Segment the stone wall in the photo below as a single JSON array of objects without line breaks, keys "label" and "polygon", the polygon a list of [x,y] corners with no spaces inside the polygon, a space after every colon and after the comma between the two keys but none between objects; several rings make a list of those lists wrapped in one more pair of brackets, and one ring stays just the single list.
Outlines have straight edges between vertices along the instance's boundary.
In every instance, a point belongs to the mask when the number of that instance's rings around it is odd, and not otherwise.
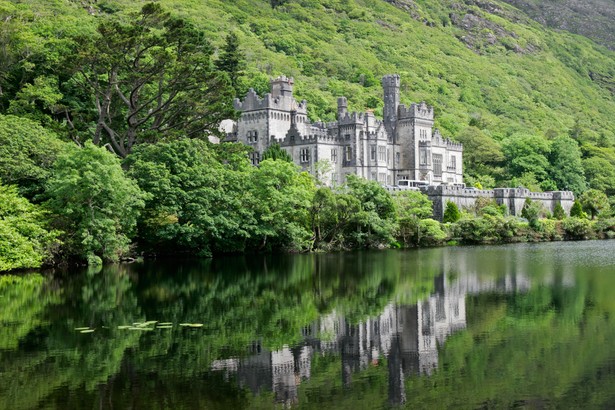
[{"label": "stone wall", "polygon": [[568,216],[574,201],[574,196],[572,192],[568,191],[542,192],[544,193],[532,192],[524,188],[497,188],[493,190],[481,190],[451,186],[441,185],[439,186],[432,186],[422,189],[422,192],[427,195],[433,204],[433,214],[434,218],[441,221],[448,201],[455,203],[461,209],[474,207],[477,199],[481,197],[495,199],[498,204],[506,204],[510,215],[520,216],[526,198],[539,202],[543,205],[545,209],[552,213],[559,202]]}]

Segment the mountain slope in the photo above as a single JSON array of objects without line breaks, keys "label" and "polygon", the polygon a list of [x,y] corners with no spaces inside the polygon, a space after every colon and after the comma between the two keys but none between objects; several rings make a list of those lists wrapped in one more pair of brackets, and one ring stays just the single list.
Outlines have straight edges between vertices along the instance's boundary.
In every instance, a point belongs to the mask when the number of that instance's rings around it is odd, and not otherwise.
[{"label": "mountain slope", "polygon": [[[335,113],[335,99],[342,94],[348,97],[350,109],[361,110],[372,107],[379,115],[382,109],[380,76],[390,73],[400,73],[402,81],[402,102],[425,101],[434,106],[437,118],[436,124],[445,136],[460,139],[472,132],[497,145],[522,132],[550,140],[559,135],[571,135],[581,144],[585,158],[599,158],[615,168],[615,53],[583,37],[547,29],[514,7],[500,1],[488,0],[277,0],[275,8],[266,0],[161,0],[161,4],[173,12],[187,18],[206,31],[216,46],[221,47],[229,30],[238,34],[247,61],[243,83],[245,91],[251,86],[261,94],[268,91],[268,77],[283,74],[294,77],[297,97],[307,99],[311,119],[333,120]],[[33,0],[18,3],[21,8],[29,7],[37,18],[28,21],[33,30],[49,39],[75,27],[73,19],[79,19],[82,31],[94,27],[97,20],[111,14],[120,15],[139,9],[146,1],[109,0],[101,2],[56,0],[42,5]],[[13,3],[0,0],[0,13],[4,4]]]},{"label": "mountain slope", "polygon": [[522,10],[537,21],[549,27],[565,30],[588,37],[615,51],[615,2],[610,0],[505,0],[504,1]]}]

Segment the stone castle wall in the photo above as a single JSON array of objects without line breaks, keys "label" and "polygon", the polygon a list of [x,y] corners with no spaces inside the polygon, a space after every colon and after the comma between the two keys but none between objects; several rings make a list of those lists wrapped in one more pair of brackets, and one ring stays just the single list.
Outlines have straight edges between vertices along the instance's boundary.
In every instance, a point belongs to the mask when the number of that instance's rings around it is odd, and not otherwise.
[{"label": "stone castle wall", "polygon": [[429,197],[433,204],[433,214],[434,218],[441,221],[448,201],[455,203],[461,209],[474,207],[477,199],[482,197],[495,200],[499,205],[506,204],[510,215],[516,216],[520,216],[526,198],[536,201],[542,204],[546,210],[553,213],[555,206],[559,203],[568,215],[574,202],[574,194],[569,191],[541,192],[543,193],[532,192],[524,188],[497,188],[493,190],[481,190],[451,186],[442,185],[438,186],[429,186],[421,191]]}]

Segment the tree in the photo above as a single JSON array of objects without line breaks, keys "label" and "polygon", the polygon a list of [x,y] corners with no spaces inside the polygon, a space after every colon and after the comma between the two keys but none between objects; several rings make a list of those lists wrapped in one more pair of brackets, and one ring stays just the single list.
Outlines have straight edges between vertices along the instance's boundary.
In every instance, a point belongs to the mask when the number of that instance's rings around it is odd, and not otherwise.
[{"label": "tree", "polygon": [[492,175],[500,170],[505,158],[499,143],[477,127],[471,126],[465,128],[458,134],[456,139],[460,142],[464,144],[464,153],[463,157],[464,167],[464,172],[473,176]]},{"label": "tree", "polygon": [[602,192],[598,190],[594,189],[589,189],[580,196],[579,201],[582,206],[584,211],[588,212],[591,216],[591,219],[595,219],[597,215],[603,212],[607,212],[610,208],[608,197]]},{"label": "tree", "polygon": [[233,32],[232,32],[226,36],[226,42],[219,57],[215,64],[218,70],[227,73],[231,81],[231,85],[235,91],[235,97],[241,97],[240,77],[243,75],[243,71],[245,67],[245,58],[239,47],[239,40],[237,35]]},{"label": "tree", "polygon": [[0,272],[14,269],[33,268],[40,267],[43,263],[50,262],[54,249],[58,243],[56,239],[59,233],[48,229],[48,218],[44,211],[24,198],[19,196],[15,186],[0,185]]},{"label": "tree", "polygon": [[578,195],[587,189],[587,183],[585,179],[583,165],[581,158],[581,153],[577,142],[568,136],[559,136],[552,141],[549,159],[551,164],[550,173],[551,178],[560,190],[569,190]]},{"label": "tree", "polygon": [[582,218],[586,217],[586,215],[581,204],[579,200],[577,200],[579,199],[575,200],[572,207],[571,208],[570,213],[570,217]]},{"label": "tree", "polygon": [[43,192],[45,181],[50,177],[52,165],[56,158],[65,148],[67,144],[63,142],[53,133],[31,120],[10,115],[4,116],[0,114],[0,180],[7,184],[17,184],[20,194],[31,200]]},{"label": "tree", "polygon": [[459,209],[455,203],[450,201],[447,201],[446,206],[443,217],[443,222],[446,223],[453,223],[458,221],[461,217],[461,213]]},{"label": "tree", "polygon": [[252,242],[254,247],[264,250],[281,249],[296,251],[309,250],[312,244],[311,211],[314,194],[316,190],[313,178],[305,172],[300,172],[295,164],[283,161],[274,161],[269,159],[261,162],[250,176],[249,184],[250,200],[248,204],[255,212],[257,231]]},{"label": "tree", "polygon": [[610,194],[615,192],[615,167],[611,161],[597,156],[594,156],[583,160],[583,166],[585,174],[589,183],[590,188],[597,189]]},{"label": "tree", "polygon": [[395,218],[396,220],[395,208],[391,195],[379,184],[375,181],[369,181],[355,175],[348,175],[347,183],[348,193],[357,199],[360,205],[360,209],[353,219],[352,224],[349,224],[346,234],[355,246],[364,247],[372,247],[393,242],[393,234],[397,228]]},{"label": "tree", "polygon": [[526,198],[522,209],[521,216],[528,220],[529,224],[532,228],[536,228],[538,225],[538,221],[541,216],[543,212],[543,208],[541,204],[537,201],[533,201],[529,198]]},{"label": "tree", "polygon": [[131,14],[129,23],[114,17],[100,23],[96,36],[82,39],[80,46],[83,50],[80,54],[76,68],[78,78],[93,96],[96,114],[93,141],[97,145],[107,141],[117,155],[124,157],[130,153],[135,144],[179,137],[204,137],[210,134],[217,134],[220,121],[235,115],[232,103],[234,92],[227,77],[214,70],[211,58],[213,51],[203,32],[197,29],[186,20],[173,17],[156,2],[144,5],[139,14]]},{"label": "tree", "polygon": [[286,150],[282,149],[278,143],[272,143],[268,148],[264,150],[262,155],[261,160],[262,161],[267,159],[284,161],[286,162],[293,163],[293,160],[289,153]]},{"label": "tree", "polygon": [[425,194],[417,191],[409,191],[403,191],[395,192],[392,196],[397,218],[398,226],[398,231],[397,236],[403,243],[408,244],[418,245],[421,236],[421,220],[430,217],[433,212],[433,207],[432,203]]},{"label": "tree", "polygon": [[521,177],[525,174],[532,174],[537,180],[539,184],[549,179],[548,170],[550,166],[547,157],[550,152],[549,143],[544,138],[537,136],[525,134],[515,134],[505,141],[502,148],[506,161],[507,173],[514,177]]},{"label": "tree", "polygon": [[163,254],[184,253],[208,257],[214,252],[245,251],[246,241],[255,235],[255,220],[251,201],[252,195],[248,191],[248,180],[255,169],[249,165],[244,148],[235,144],[221,143],[216,152],[206,141],[185,139],[137,147],[125,161],[130,176],[136,179],[141,189],[150,195],[145,204],[145,208],[139,220],[139,242],[147,251]]},{"label": "tree", "polygon": [[130,239],[134,234],[138,215],[143,206],[145,196],[134,181],[125,176],[118,158],[104,148],[99,148],[88,142],[82,148],[73,147],[59,157],[54,166],[53,173],[47,184],[47,194],[50,199],[46,203],[54,218],[54,225],[63,231],[64,251],[67,257],[86,260],[90,263],[99,263],[101,259],[108,261],[118,261],[128,250]]},{"label": "tree", "polygon": [[558,220],[562,220],[565,219],[566,215],[565,211],[561,204],[559,203],[557,203],[554,208],[553,215],[554,218]]}]

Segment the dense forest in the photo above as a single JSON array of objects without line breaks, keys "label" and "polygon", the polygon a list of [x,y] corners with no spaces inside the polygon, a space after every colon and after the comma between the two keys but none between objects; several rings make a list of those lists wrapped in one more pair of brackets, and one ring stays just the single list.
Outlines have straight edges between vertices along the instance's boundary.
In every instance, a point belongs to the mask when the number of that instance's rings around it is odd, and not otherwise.
[{"label": "dense forest", "polygon": [[[45,2],[0,0],[0,245],[0,271],[71,261],[98,263],[141,254],[185,254],[206,256],[226,252],[298,251],[483,242],[598,237],[612,237],[615,230],[609,202],[615,192],[615,53],[581,36],[546,29],[512,6],[495,1],[323,0],[162,1],[155,3],[119,1],[54,0]],[[352,108],[382,110],[380,75],[396,72],[402,76],[402,102],[425,101],[435,107],[438,128],[446,136],[465,144],[465,182],[484,188],[522,185],[534,190],[569,189],[580,197],[569,219],[558,210],[554,216],[528,201],[523,219],[507,216],[507,210],[487,202],[462,211],[450,205],[443,225],[431,219],[428,198],[413,191],[391,196],[379,185],[353,177],[337,191],[321,185],[318,178],[299,172],[274,146],[258,168],[248,165],[248,147],[208,143],[222,119],[236,117],[231,101],[253,87],[260,94],[267,92],[270,75],[295,76],[297,97],[308,99],[311,119],[334,120],[336,96],[346,95]]]}]

